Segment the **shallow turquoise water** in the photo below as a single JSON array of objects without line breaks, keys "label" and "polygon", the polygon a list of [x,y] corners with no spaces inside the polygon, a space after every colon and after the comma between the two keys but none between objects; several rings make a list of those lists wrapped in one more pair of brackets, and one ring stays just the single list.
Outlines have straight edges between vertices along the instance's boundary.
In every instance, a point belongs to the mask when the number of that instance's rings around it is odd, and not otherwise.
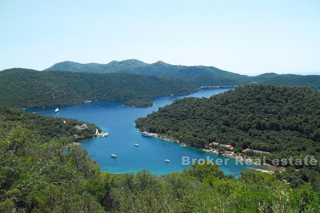
[{"label": "shallow turquoise water", "polygon": [[[183,97],[164,97],[155,99],[153,107],[143,108],[134,108],[125,106],[120,102],[112,102],[100,101],[84,104],[69,106],[61,108],[59,113],[54,113],[54,109],[34,109],[32,111],[42,115],[51,116],[56,116],[77,119],[94,123],[105,131],[109,132],[108,138],[95,138],[81,144],[81,146],[87,150],[91,158],[95,160],[100,166],[101,170],[116,173],[123,173],[136,172],[145,169],[150,171],[155,174],[165,174],[177,171],[183,171],[187,166],[182,166],[182,156],[188,156],[191,158],[206,158],[217,159],[215,158],[229,159],[228,164],[220,166],[224,173],[230,175],[239,176],[241,171],[253,168],[249,166],[235,165],[234,159],[207,153],[193,148],[180,146],[176,144],[155,138],[149,138],[141,136],[135,126],[134,122],[137,118],[145,116],[163,106],[172,103],[173,101]],[[227,91],[223,89],[218,89],[214,90],[202,90],[184,97],[208,97]],[[113,153],[117,153],[118,158],[114,159],[109,156]],[[165,163],[164,159],[170,159],[171,163]],[[139,148],[134,146],[135,142],[139,144]]]}]

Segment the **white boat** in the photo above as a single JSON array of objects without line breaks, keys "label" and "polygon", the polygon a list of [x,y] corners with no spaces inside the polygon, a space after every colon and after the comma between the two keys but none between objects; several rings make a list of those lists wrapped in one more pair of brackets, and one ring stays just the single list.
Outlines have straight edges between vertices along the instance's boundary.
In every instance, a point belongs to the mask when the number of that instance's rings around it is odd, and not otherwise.
[{"label": "white boat", "polygon": [[172,161],[168,159],[165,159],[164,162],[166,163],[170,163]]},{"label": "white boat", "polygon": [[151,137],[151,135],[147,132],[141,132],[141,135],[145,137]]},{"label": "white boat", "polygon": [[99,130],[97,128],[95,134],[97,137],[106,137],[110,134],[108,132],[104,132],[106,133],[103,132],[99,132]]},{"label": "white boat", "polygon": [[135,147],[139,147],[139,144],[135,143],[137,144],[134,144]]},{"label": "white boat", "polygon": [[110,134],[106,132],[107,133],[101,133],[102,138],[103,137],[106,137]]},{"label": "white boat", "polygon": [[111,156],[113,158],[117,158],[118,156],[114,153],[112,153]]},{"label": "white boat", "polygon": [[56,108],[54,112],[56,113],[59,112],[59,108]]}]

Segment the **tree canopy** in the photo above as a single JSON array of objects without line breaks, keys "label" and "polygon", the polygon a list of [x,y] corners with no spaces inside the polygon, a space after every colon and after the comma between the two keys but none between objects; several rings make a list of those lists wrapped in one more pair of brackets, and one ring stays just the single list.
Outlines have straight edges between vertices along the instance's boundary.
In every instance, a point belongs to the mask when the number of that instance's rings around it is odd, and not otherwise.
[{"label": "tree canopy", "polygon": [[[269,86],[263,85],[251,85],[249,86],[242,86],[234,90],[206,99],[189,98],[177,101],[171,105],[162,108],[144,118],[138,119],[136,122],[137,127],[142,131],[161,134],[197,148],[203,148],[214,142],[233,145],[238,152],[247,148],[269,152],[272,154],[265,156],[270,163],[272,159],[279,159],[292,157],[301,159],[307,156],[314,156],[320,163],[320,94],[312,89]],[[300,169],[301,174],[292,175],[292,177],[299,177],[298,179],[311,182],[315,184],[319,190],[320,183],[314,172],[319,173],[319,165],[315,166],[307,166],[295,165],[295,169]]]},{"label": "tree canopy", "polygon": [[33,70],[21,69],[12,69],[0,72],[0,106],[21,108],[28,107],[43,107],[65,105],[82,103],[89,100],[118,100],[127,101],[133,99],[150,100],[153,98],[161,96],[167,96],[171,94],[184,94],[196,91],[196,87],[186,83],[185,81],[177,79],[162,78],[151,76],[142,76],[134,74],[116,73],[105,74],[89,73],[55,72],[41,72]]},{"label": "tree canopy", "polygon": [[240,179],[224,176],[217,166],[212,164],[200,165],[194,165],[183,173],[174,173],[163,176],[155,176],[146,171],[142,171],[135,174],[114,175],[100,172],[96,164],[88,158],[86,151],[74,146],[67,146],[71,141],[65,138],[56,139],[45,141],[33,140],[34,134],[23,128],[18,127],[12,129],[5,137],[0,139],[0,178],[0,212],[7,212],[124,212],[152,213],[165,212],[270,212],[320,212],[320,197],[307,183],[293,189],[285,182],[277,179],[270,175],[251,171],[244,172]]}]

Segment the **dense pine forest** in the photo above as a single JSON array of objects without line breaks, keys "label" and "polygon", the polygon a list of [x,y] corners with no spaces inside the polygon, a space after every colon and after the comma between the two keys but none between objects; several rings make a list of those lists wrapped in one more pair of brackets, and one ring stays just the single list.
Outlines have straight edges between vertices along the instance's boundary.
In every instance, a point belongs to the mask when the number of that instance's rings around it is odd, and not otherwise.
[{"label": "dense pine forest", "polygon": [[73,140],[78,141],[84,140],[90,138],[92,138],[97,128],[101,131],[100,128],[92,124],[83,122],[76,120],[61,118],[54,118],[41,116],[31,113],[0,107],[0,139],[7,135],[12,129],[19,128],[26,130],[32,134],[35,140],[38,136],[40,140],[47,140],[55,138],[63,137],[67,137]]},{"label": "dense pine forest", "polygon": [[173,79],[160,78],[152,76],[142,76],[134,74],[114,73],[107,74],[87,73],[53,72],[41,72],[33,70],[23,69],[13,69],[0,72],[0,106],[13,107],[40,107],[55,106],[82,103],[88,100],[117,100],[130,101],[131,99],[144,101],[149,100],[155,97],[173,94],[182,94],[189,93],[196,90],[196,87],[190,85],[181,80]]},{"label": "dense pine forest", "polygon": [[[279,75],[271,73],[253,77],[241,75],[221,70],[214,67],[196,66],[177,66],[159,62],[152,64],[145,64],[141,62],[133,60],[118,62],[114,62],[106,65],[90,64],[84,65],[67,62],[63,63],[58,66],[53,66],[52,71],[45,71],[41,72],[34,70],[18,68],[6,70],[0,72],[0,106],[21,108],[30,107],[43,107],[76,104],[82,103],[89,100],[120,100],[129,106],[135,106],[144,107],[152,105],[152,99],[161,96],[178,95],[185,94],[197,91],[202,87],[224,87],[231,88],[238,85],[257,83],[261,83],[273,85],[283,85],[301,87],[307,87],[319,90],[320,80],[319,76]],[[53,71],[56,69],[60,71]]]},{"label": "dense pine forest", "polygon": [[[75,140],[70,136],[73,132],[73,125],[80,124],[75,121],[66,120],[66,125],[61,124],[61,119],[44,118],[27,113],[1,109],[1,124],[2,134],[0,141],[0,212],[127,212],[151,213],[184,212],[320,212],[320,197],[309,184],[303,184],[295,188],[271,175],[250,171],[243,172],[240,179],[223,175],[217,166],[209,163],[202,165],[196,164],[182,173],[174,173],[163,176],[155,176],[146,171],[142,171],[136,174],[116,175],[100,172],[98,167],[88,156],[86,151],[74,145],[70,146]],[[40,131],[41,126],[46,126]]]},{"label": "dense pine forest", "polygon": [[[234,90],[206,99],[190,98],[177,101],[171,105],[162,108],[158,111],[136,121],[137,127],[142,131],[161,134],[170,138],[176,139],[183,143],[194,147],[201,148],[207,147],[212,142],[217,142],[223,144],[229,144],[235,147],[235,152],[241,153],[246,149],[265,151],[271,154],[265,154],[268,163],[272,163],[272,159],[290,158],[303,158],[307,156],[314,156],[319,162],[320,158],[320,94],[313,90],[305,88],[295,88],[257,85],[250,86],[242,86]],[[280,178],[286,178],[294,187],[304,182],[310,182],[320,193],[320,181],[319,177],[320,173],[319,165],[315,166],[309,166],[293,165],[284,172],[278,174]],[[282,166],[289,166],[278,163]]]}]

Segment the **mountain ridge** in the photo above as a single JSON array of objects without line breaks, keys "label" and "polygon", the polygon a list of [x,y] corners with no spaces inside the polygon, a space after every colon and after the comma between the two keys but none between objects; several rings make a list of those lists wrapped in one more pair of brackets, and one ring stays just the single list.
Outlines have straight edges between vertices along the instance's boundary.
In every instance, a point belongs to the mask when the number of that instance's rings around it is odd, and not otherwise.
[{"label": "mountain ridge", "polygon": [[67,61],[58,63],[44,70],[50,72],[62,71],[77,72],[100,73],[126,73],[167,78],[181,79],[196,87],[207,86],[233,86],[254,83],[259,83],[276,85],[295,86],[304,86],[311,87],[317,90],[320,90],[320,75],[308,75],[286,74],[278,74],[273,72],[265,73],[255,76],[242,75],[228,71],[212,66],[196,65],[192,66],[178,65],[174,65],[166,63],[160,60],[153,63],[148,63],[135,59],[127,59],[129,60],[117,61],[112,61],[106,64],[91,63],[83,64],[80,63]]},{"label": "mountain ridge", "polygon": [[[242,75],[240,74],[234,73],[227,71],[223,70],[213,66],[195,65],[189,65],[191,66],[183,65],[175,65],[167,63],[161,60],[159,60],[153,63],[147,63],[140,60],[134,59],[128,59],[120,61],[114,60],[110,62],[105,64],[101,63],[89,62],[91,63],[82,63],[71,61],[67,61],[59,62],[43,70],[44,71],[61,71],[82,72],[108,72],[110,71],[110,67],[116,65],[125,66],[123,65],[138,67],[140,68],[148,66],[150,67],[153,66],[181,68],[198,68],[212,70],[217,70],[227,72],[238,75]],[[92,66],[99,66],[99,68],[94,67]]]},{"label": "mountain ridge", "polygon": [[219,69],[215,67],[211,66],[194,66],[174,65],[166,63],[160,60],[156,62],[149,64],[139,60],[135,59],[129,59],[122,61],[112,61],[106,64],[95,64],[91,63],[87,64],[79,64],[81,63],[67,61],[58,63],[44,70],[50,72],[62,71],[77,72],[102,73],[126,73],[142,75],[147,76],[153,76],[167,78],[171,78],[183,80],[195,87],[199,87],[205,85],[211,85],[234,86],[246,80],[247,76],[242,75]]}]

